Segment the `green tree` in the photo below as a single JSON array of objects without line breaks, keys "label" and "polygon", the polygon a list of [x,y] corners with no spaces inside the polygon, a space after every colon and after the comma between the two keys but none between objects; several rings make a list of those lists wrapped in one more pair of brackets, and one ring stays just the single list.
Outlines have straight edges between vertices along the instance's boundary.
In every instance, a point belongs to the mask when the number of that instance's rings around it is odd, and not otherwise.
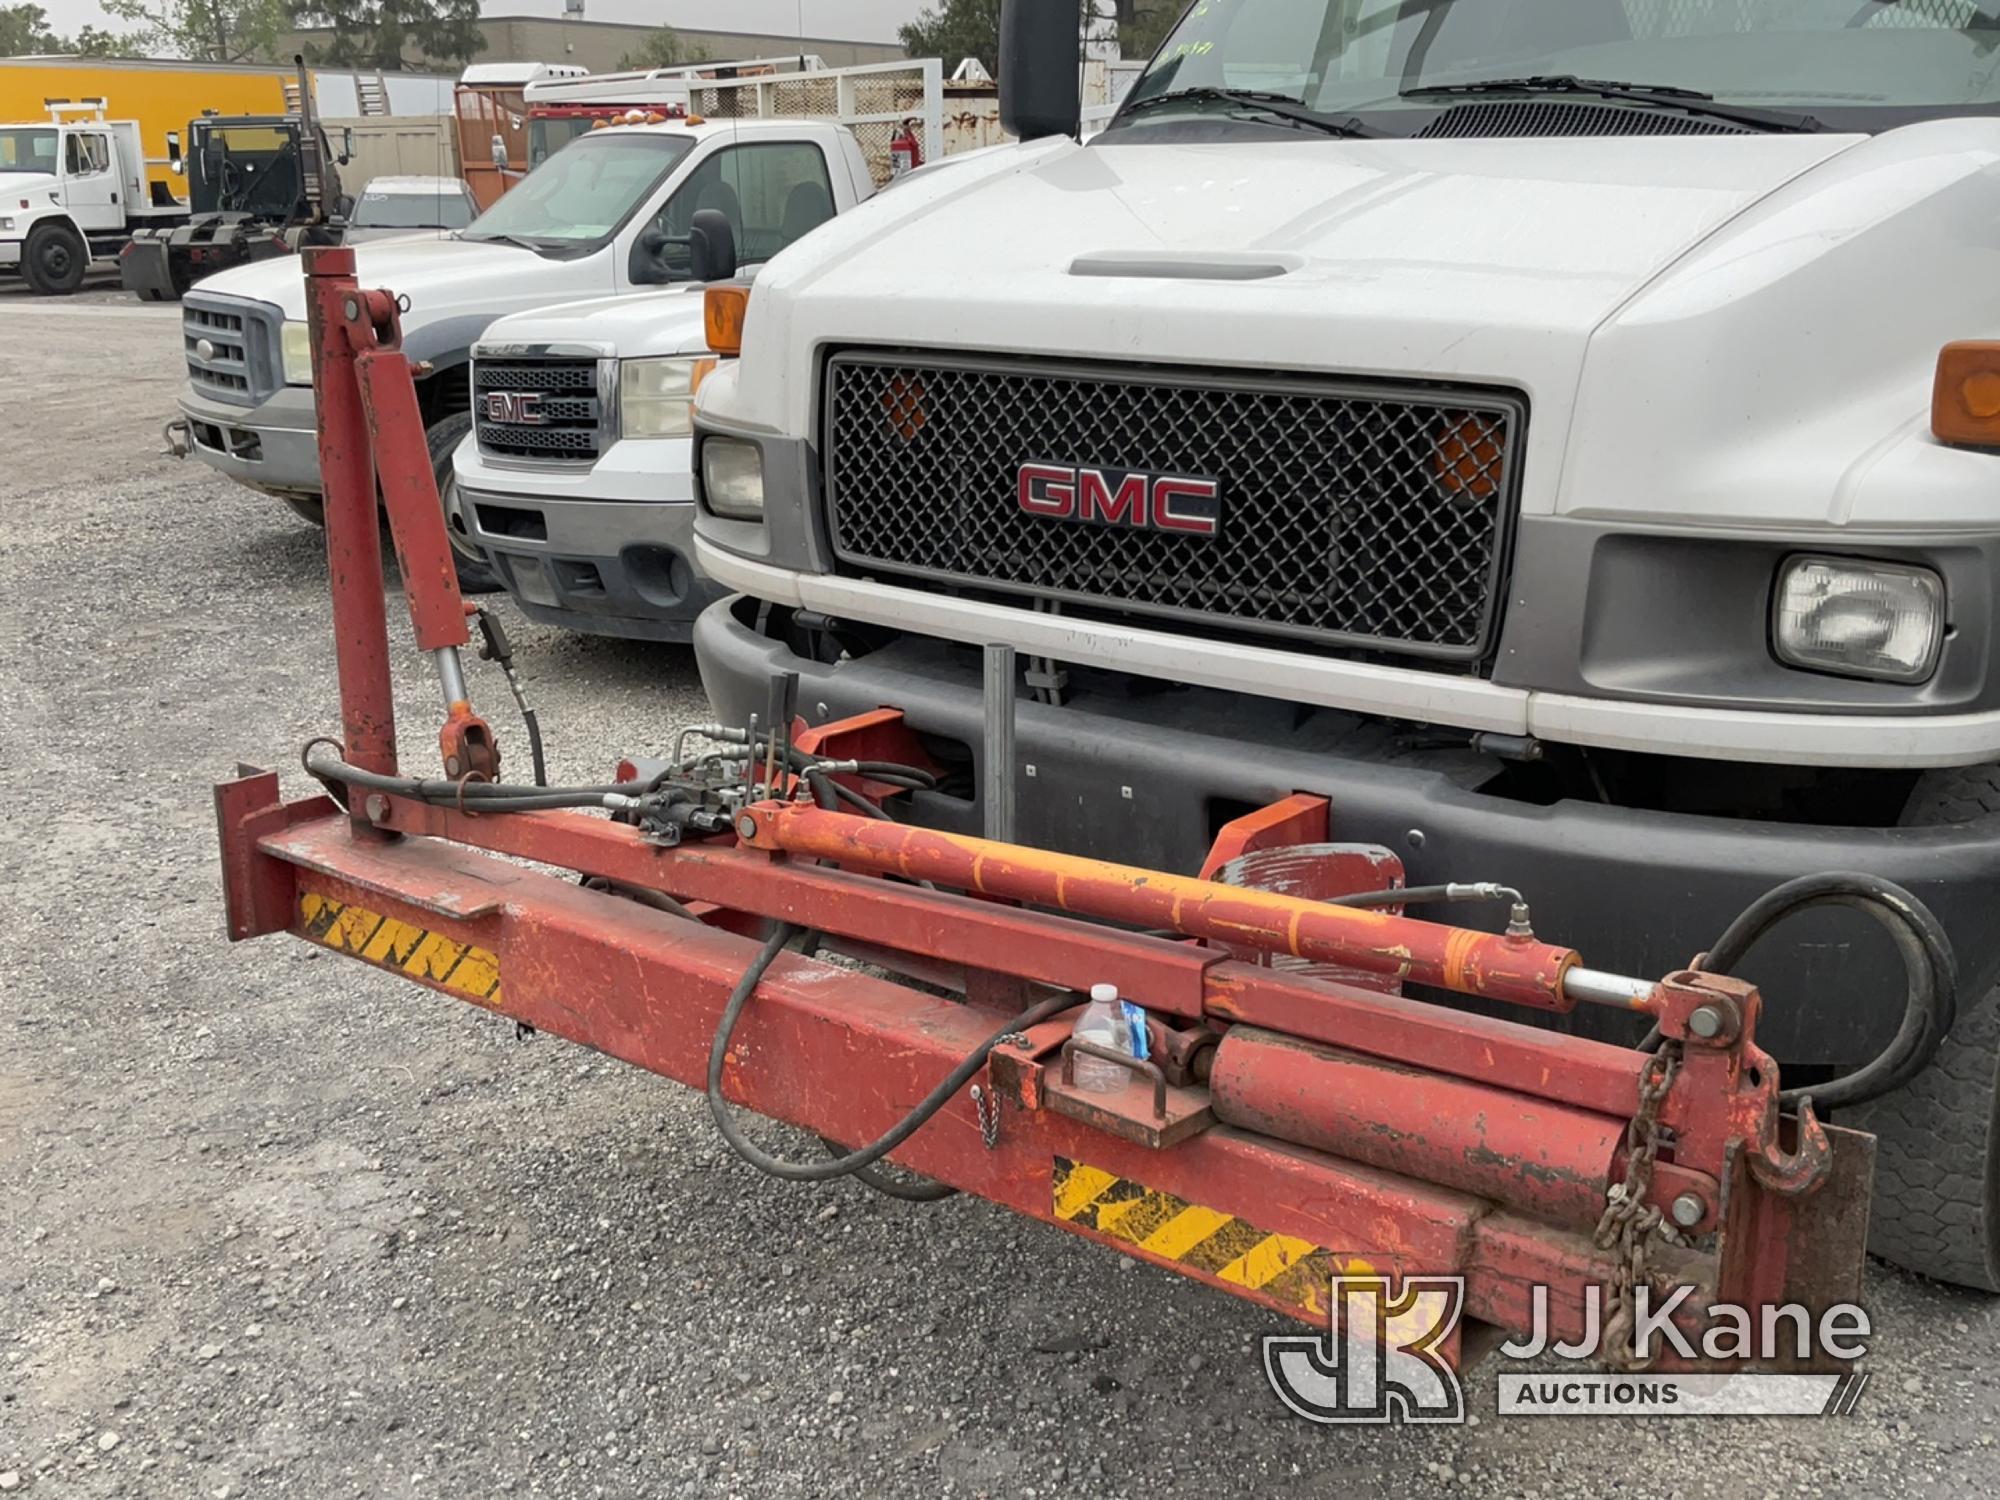
[{"label": "green tree", "polygon": [[45,10],[39,5],[25,3],[0,7],[0,56],[16,56],[59,53],[73,51],[72,44],[50,31]]},{"label": "green tree", "polygon": [[923,10],[912,21],[899,27],[898,40],[911,58],[940,58],[947,73],[964,57],[977,57],[991,75],[998,76],[998,35],[1002,0],[938,0],[937,8]]},{"label": "green tree", "polygon": [[[936,8],[924,10],[911,22],[899,27],[898,38],[907,55],[913,58],[940,58],[947,74],[965,57],[977,57],[991,75],[998,76],[998,39],[1002,0],[937,0]],[[1102,23],[1114,13],[1106,7],[1122,8],[1145,0],[1079,0],[1079,36],[1097,36],[1105,29]]]},{"label": "green tree", "polygon": [[121,35],[87,30],[81,50],[120,50],[137,55],[178,56],[214,62],[237,62],[266,55],[275,37],[288,26],[290,18],[286,0],[102,0],[104,11],[132,28]]},{"label": "green tree", "polygon": [[298,0],[292,14],[298,25],[324,27],[332,32],[330,40],[307,48],[309,61],[341,67],[359,66],[393,72],[438,63],[462,65],[477,55],[486,43],[478,27],[479,0]]},{"label": "green tree", "polygon": [[689,41],[672,26],[662,25],[647,34],[635,48],[621,57],[618,67],[622,70],[645,70],[688,66],[709,61],[710,53],[705,44]]}]

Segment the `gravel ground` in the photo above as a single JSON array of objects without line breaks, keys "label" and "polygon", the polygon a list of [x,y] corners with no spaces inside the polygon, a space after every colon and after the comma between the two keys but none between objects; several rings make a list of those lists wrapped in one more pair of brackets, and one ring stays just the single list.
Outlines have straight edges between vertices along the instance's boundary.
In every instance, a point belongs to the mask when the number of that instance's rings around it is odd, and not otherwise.
[{"label": "gravel ground", "polygon": [[[1203,1495],[1392,1493],[1985,1496],[2000,1490],[1999,1391],[1988,1366],[2000,1304],[1875,1268],[1875,1378],[1857,1416],[1839,1421],[1539,1422],[1493,1415],[1491,1366],[1472,1377],[1476,1427],[1316,1430],[1282,1413],[1258,1372],[1256,1338],[1282,1328],[1263,1312],[968,1199],[917,1209],[851,1187],[779,1187],[720,1150],[698,1096],[558,1041],[517,1042],[506,1023],[293,941],[222,942],[208,785],[242,759],[284,766],[334,715],[320,538],[275,504],[159,452],[178,377],[176,314],[100,290],[51,305],[0,292],[0,893],[11,937],[0,965],[0,1492],[97,1496]],[[704,703],[685,651],[583,639],[519,623],[514,638],[550,732],[554,775],[596,780],[620,751],[661,747]],[[400,692],[412,727],[435,712],[404,631]]]}]

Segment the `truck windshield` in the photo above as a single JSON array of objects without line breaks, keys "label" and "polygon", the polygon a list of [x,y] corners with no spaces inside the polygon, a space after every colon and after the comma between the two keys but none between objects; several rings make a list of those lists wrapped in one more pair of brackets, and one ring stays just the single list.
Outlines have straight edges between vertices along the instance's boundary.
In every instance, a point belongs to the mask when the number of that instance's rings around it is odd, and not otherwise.
[{"label": "truck windshield", "polygon": [[531,248],[582,248],[606,241],[638,209],[693,144],[691,136],[661,132],[599,133],[583,137],[552,156],[465,229],[464,239],[525,244]]},{"label": "truck windshield", "polygon": [[38,128],[0,128],[0,172],[28,172],[55,175],[58,159],[58,133],[54,129]]},{"label": "truck windshield", "polygon": [[[1902,115],[2000,103],[2000,0],[1196,0],[1133,86],[1126,105],[1190,90],[1208,90],[1206,105],[1190,98],[1189,111],[1227,115],[1234,107],[1214,90],[1273,94],[1342,120],[1368,110],[1402,111],[1413,126],[1459,98],[1445,88],[1494,80],[1614,82],[1647,90],[1680,89],[1743,106],[1803,109],[1830,125],[1847,112],[1850,125],[1865,126],[1866,111],[1890,108]],[[1156,123],[1178,111],[1151,105],[1131,123]]]},{"label": "truck windshield", "polygon": [[349,223],[356,228],[463,228],[471,221],[470,206],[463,192],[453,183],[432,192],[401,191],[393,192],[365,190],[356,204]]}]

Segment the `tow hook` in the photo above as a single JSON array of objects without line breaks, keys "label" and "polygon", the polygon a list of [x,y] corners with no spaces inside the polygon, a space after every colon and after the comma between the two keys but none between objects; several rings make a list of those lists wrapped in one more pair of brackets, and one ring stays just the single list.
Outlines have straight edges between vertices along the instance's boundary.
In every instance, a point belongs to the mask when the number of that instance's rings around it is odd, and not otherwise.
[{"label": "tow hook", "polygon": [[1810,1096],[1800,1099],[1796,1111],[1796,1146],[1790,1153],[1784,1150],[1777,1139],[1776,1120],[1755,1140],[1746,1164],[1759,1185],[1772,1193],[1787,1197],[1805,1196],[1818,1188],[1832,1168],[1832,1147],[1816,1116]]},{"label": "tow hook", "polygon": [[185,459],[191,450],[191,439],[186,419],[176,418],[166,423],[162,430],[166,454],[177,459]]}]

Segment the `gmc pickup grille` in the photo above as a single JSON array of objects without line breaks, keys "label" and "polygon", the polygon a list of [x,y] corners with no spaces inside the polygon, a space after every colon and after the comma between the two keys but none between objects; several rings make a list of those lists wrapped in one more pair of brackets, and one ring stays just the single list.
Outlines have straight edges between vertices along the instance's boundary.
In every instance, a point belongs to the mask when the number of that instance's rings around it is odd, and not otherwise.
[{"label": "gmc pickup grille", "polygon": [[[1056,600],[1260,635],[1458,662],[1479,660],[1491,645],[1513,517],[1526,414],[1520,399],[1503,392],[1261,377],[1250,374],[847,351],[828,361],[824,410],[824,484],[833,548],[843,573],[896,576],[917,586]],[[1215,498],[1146,509],[1157,475],[1214,484]]]},{"label": "gmc pickup grille", "polygon": [[510,358],[474,359],[472,375],[472,397],[478,445],[487,454],[513,458],[592,463],[600,454],[603,435],[603,410],[599,382],[599,364],[594,358]]}]

